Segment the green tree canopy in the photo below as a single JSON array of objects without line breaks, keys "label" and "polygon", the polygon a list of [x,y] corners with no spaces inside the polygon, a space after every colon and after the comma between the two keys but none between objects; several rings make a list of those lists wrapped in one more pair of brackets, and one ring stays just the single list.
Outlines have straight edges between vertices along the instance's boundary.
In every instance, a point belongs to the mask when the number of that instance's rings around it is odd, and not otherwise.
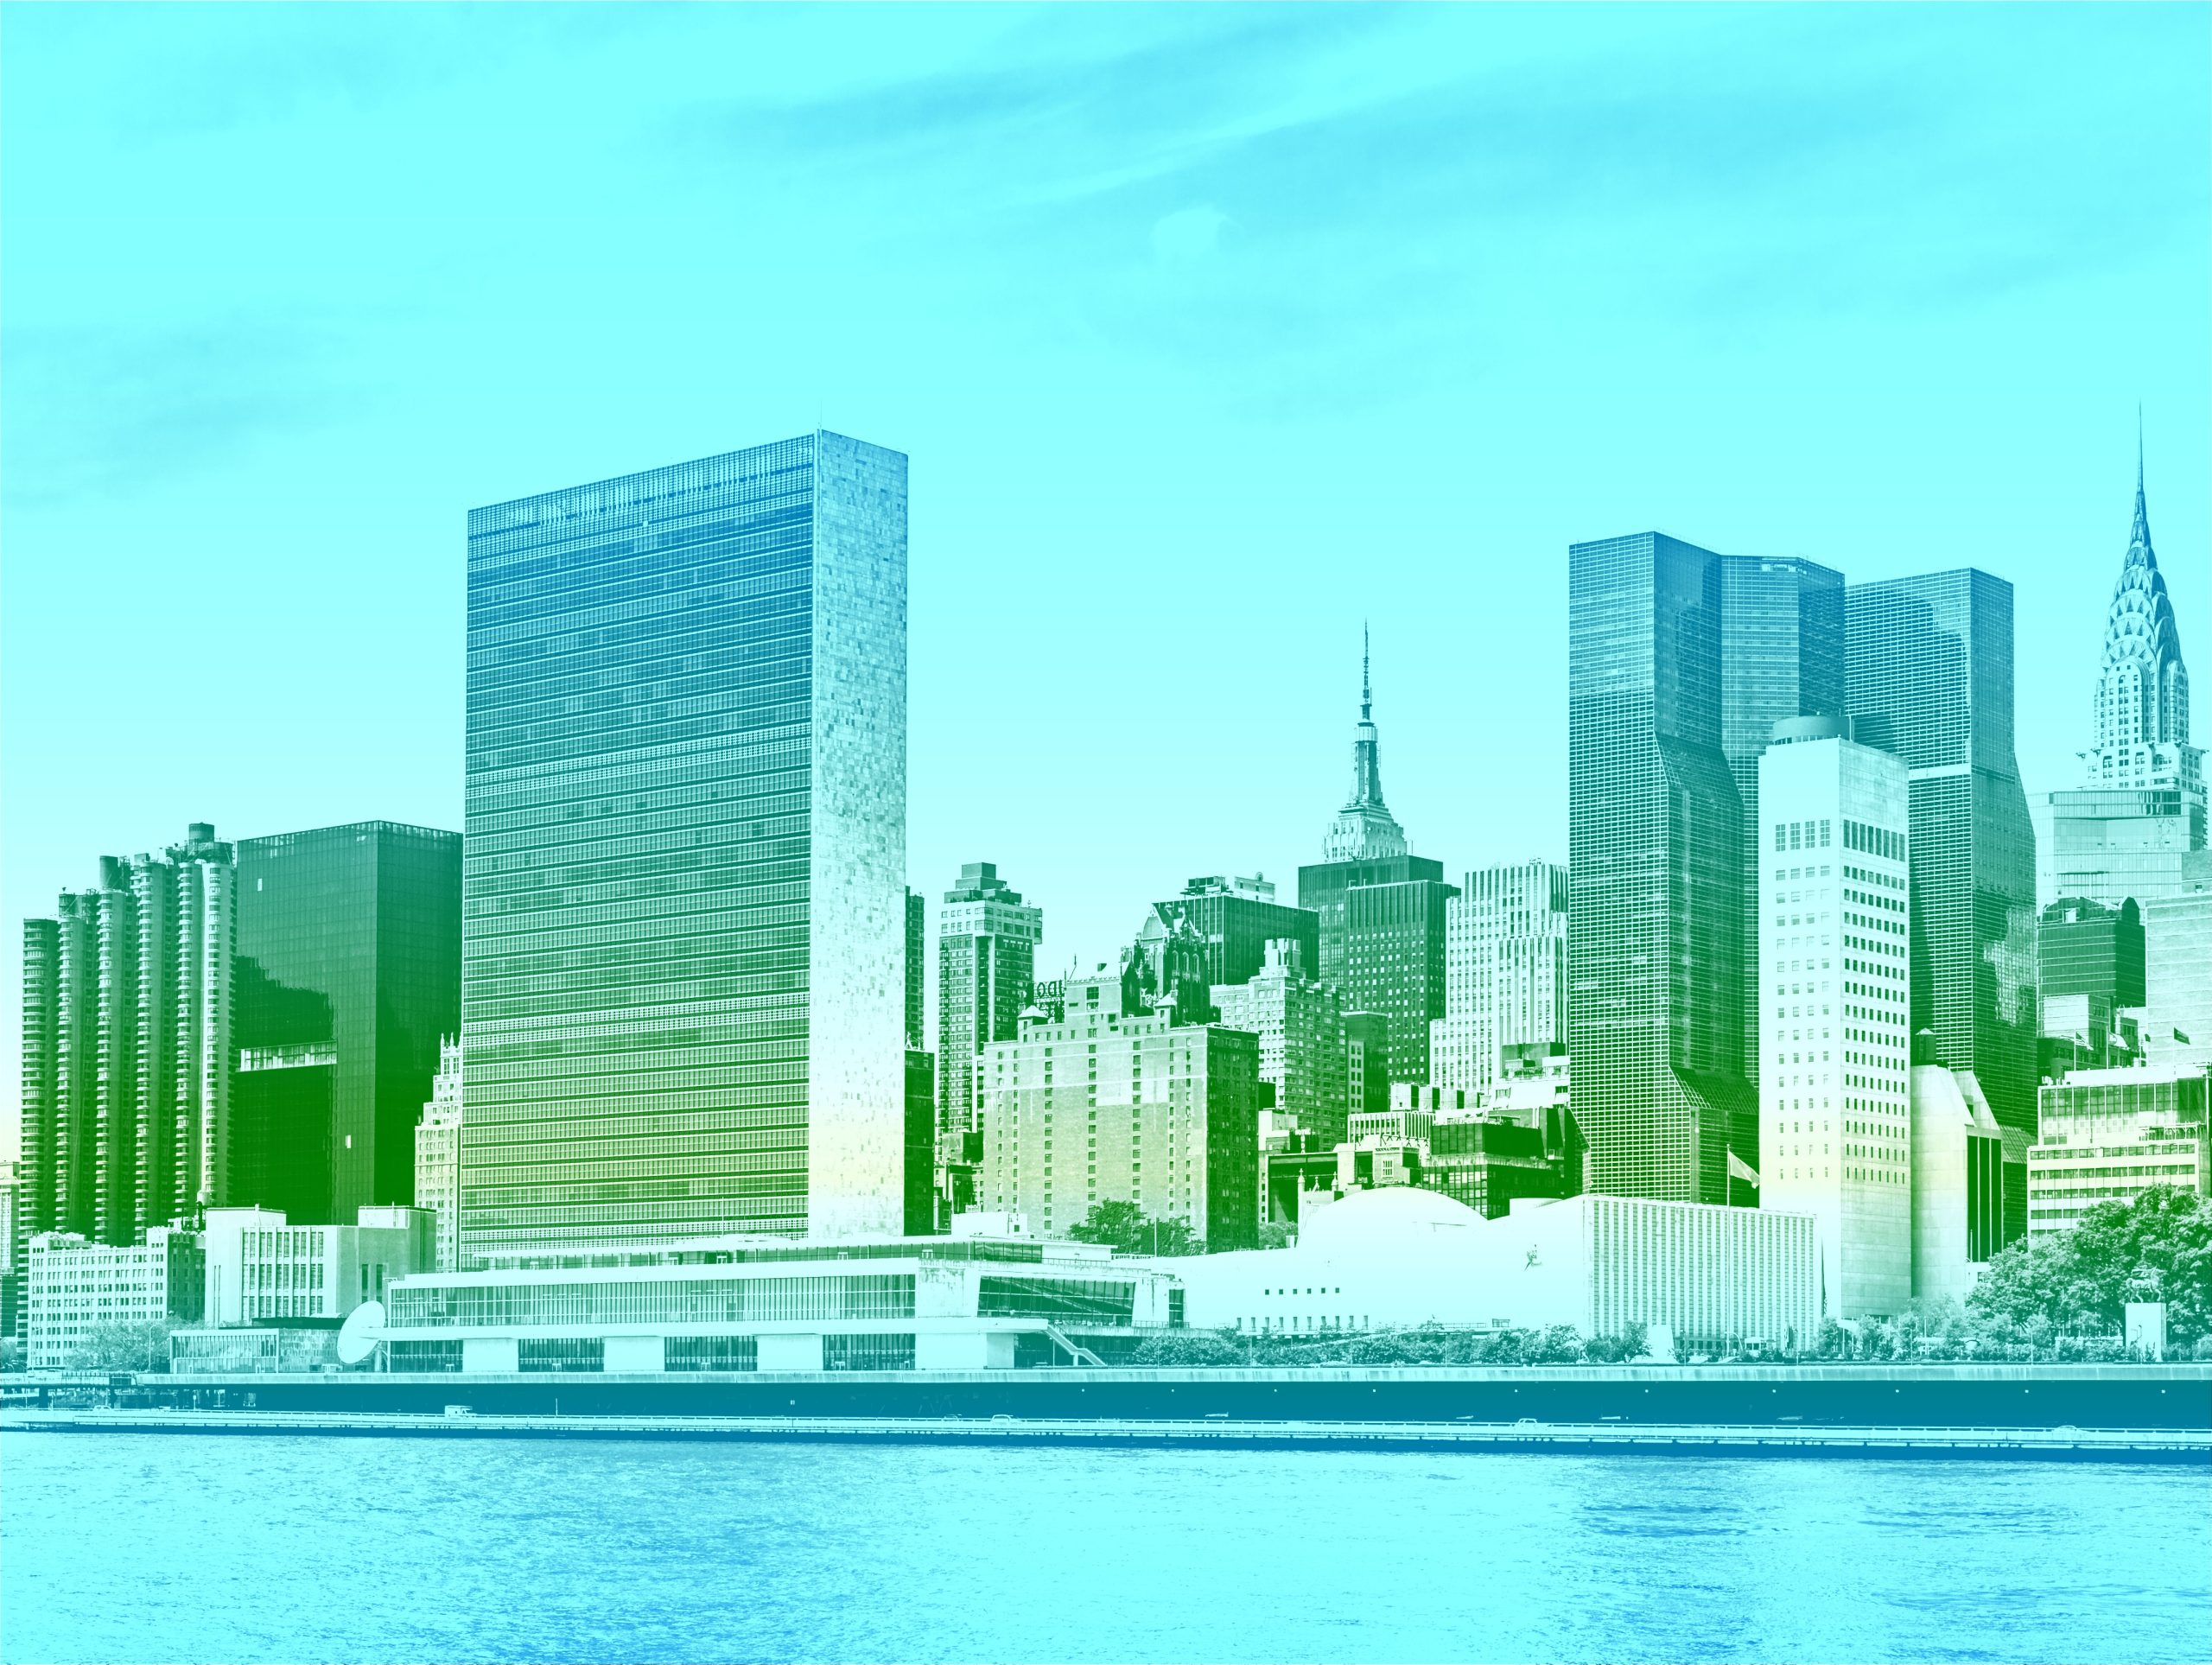
[{"label": "green tree canopy", "polygon": [[176,1326],[165,1320],[151,1320],[136,1324],[111,1323],[97,1325],[88,1331],[69,1357],[67,1368],[79,1371],[166,1372],[169,1365],[168,1336]]},{"label": "green tree canopy", "polygon": [[2146,1190],[2126,1203],[2105,1203],[2088,1210],[2073,1230],[2026,1238],[1996,1255],[1967,1301],[1972,1314],[2029,1330],[2038,1319],[2059,1334],[2114,1334],[2124,1326],[2123,1306],[2131,1301],[2164,1301],[2170,1337],[2185,1343],[2212,1331],[2212,1202],[2168,1186]]},{"label": "green tree canopy", "polygon": [[1116,1200],[1094,1204],[1084,1220],[1069,1230],[1074,1241],[1109,1245],[1116,1253],[1133,1255],[1184,1255],[1205,1253],[1205,1243],[1192,1236],[1188,1223],[1179,1218],[1154,1219],[1132,1202]]}]

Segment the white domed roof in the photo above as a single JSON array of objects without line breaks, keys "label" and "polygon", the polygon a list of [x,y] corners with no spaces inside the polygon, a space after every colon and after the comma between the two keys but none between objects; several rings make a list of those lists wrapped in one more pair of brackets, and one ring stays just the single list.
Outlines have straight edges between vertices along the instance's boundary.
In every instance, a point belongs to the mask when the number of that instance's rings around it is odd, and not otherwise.
[{"label": "white domed roof", "polygon": [[1440,1192],[1412,1186],[1390,1186],[1353,1192],[1322,1207],[1310,1209],[1301,1223],[1299,1248],[1325,1253],[1343,1253],[1444,1232],[1454,1232],[1486,1224],[1482,1214]]}]

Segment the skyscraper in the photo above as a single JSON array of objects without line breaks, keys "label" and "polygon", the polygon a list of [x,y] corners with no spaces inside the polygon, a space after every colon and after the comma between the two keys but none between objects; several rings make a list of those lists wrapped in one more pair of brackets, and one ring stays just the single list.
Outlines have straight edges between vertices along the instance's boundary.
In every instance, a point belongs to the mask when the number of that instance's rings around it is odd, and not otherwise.
[{"label": "skyscraper", "polygon": [[1409,855],[1407,838],[1383,801],[1368,655],[1363,631],[1361,715],[1355,730],[1351,791],[1325,834],[1322,861],[1299,868],[1299,905],[1318,915],[1319,975],[1339,988],[1345,1009],[1387,1016],[1387,1071],[1390,1080],[1421,1084],[1429,1077],[1429,1025],[1444,1012],[1446,905],[1458,889],[1444,882],[1441,862]]},{"label": "skyscraper", "polygon": [[1908,772],[1900,758],[1847,739],[1836,717],[1797,717],[1778,722],[1759,766],[1757,857],[1760,868],[1763,1049],[1769,1064],[1760,1080],[1762,1206],[1813,1215],[1821,1250],[1825,1316],[1855,1319],[1897,1315],[1911,1298],[1912,1154],[1907,887],[1910,824]]},{"label": "skyscraper", "polygon": [[1745,1178],[1757,1160],[1757,1103],[1743,1080],[1744,1001],[1742,806],[1722,742],[1722,556],[1659,534],[1648,533],[1575,544],[1569,550],[1569,834],[1568,1039],[1576,1116],[1588,1141],[1592,1188],[1618,1194],[1710,1204],[1751,1198]]},{"label": "skyscraper", "polygon": [[1256,975],[1268,962],[1269,944],[1285,940],[1296,944],[1302,975],[1313,976],[1319,963],[1319,917],[1309,910],[1275,901],[1275,886],[1261,877],[1210,875],[1191,878],[1180,895],[1155,904],[1154,912],[1163,922],[1187,921],[1205,946],[1207,984],[1241,984]]},{"label": "skyscraper", "polygon": [[17,1204],[22,1235],[60,1230],[115,1246],[143,1242],[146,1233],[222,1200],[225,1181],[234,882],[232,846],[215,841],[212,826],[194,823],[183,842],[158,855],[101,858],[96,887],[60,895],[54,918],[25,921],[21,1179]]},{"label": "skyscraper", "polygon": [[2207,846],[2207,797],[2202,749],[2190,744],[2188,678],[2181,655],[2175,612],[2152,549],[2139,448],[2139,478],[2130,540],[2107,611],[2101,664],[2094,709],[2094,742],[2082,787],[2050,796],[2053,891],[2059,898],[2083,898],[2114,907],[2131,898],[2142,906],[2183,892],[2183,857]]},{"label": "skyscraper", "polygon": [[906,1048],[911,1051],[925,1050],[925,985],[926,942],[926,904],[925,896],[909,887],[906,890],[905,932],[905,1020]]},{"label": "skyscraper", "polygon": [[469,682],[464,950],[463,1238],[471,1255],[513,1246],[735,1232],[898,1233],[905,1220],[904,918],[906,462],[903,455],[826,432],[479,509],[469,515]]},{"label": "skyscraper", "polygon": [[1936,1064],[1974,1073],[2007,1141],[2005,1188],[2008,1240],[2024,1230],[2025,1150],[2035,1136],[2037,1019],[2034,957],[2035,840],[2014,756],[2012,593],[2009,583],[1979,570],[1964,569],[1852,586],[1847,594],[1847,684],[1855,739],[1902,756],[1910,772],[1911,824],[1910,948],[1913,1032],[1933,1031]]},{"label": "skyscraper", "polygon": [[439,1066],[430,1096],[415,1131],[414,1206],[430,1213],[435,1218],[434,1268],[440,1271],[462,1270],[459,1230],[459,1139],[463,1118],[461,1052],[457,1038],[442,1040]]},{"label": "skyscraper", "polygon": [[1758,774],[1759,761],[1777,723],[1802,716],[1841,718],[1845,714],[1845,586],[1841,574],[1804,559],[1726,556],[1721,559],[1721,745],[1738,791],[1741,813],[1744,1075],[1754,1089],[1760,1081]]},{"label": "skyscraper", "polygon": [[278,1208],[300,1224],[349,1223],[362,1205],[410,1204],[414,1192],[414,1131],[440,1068],[441,1042],[460,1028],[461,838],[454,833],[378,820],[239,842],[233,1029],[237,1056],[232,1086],[229,1204]]},{"label": "skyscraper", "polygon": [[1535,860],[1519,865],[1468,871],[1458,895],[1446,907],[1445,1013],[1432,1026],[1430,1084],[1465,1092],[1486,1093],[1497,1076],[1502,1047],[1565,1042],[1568,885],[1566,867]]},{"label": "skyscraper", "polygon": [[940,1134],[963,1135],[973,1127],[976,1058],[989,1043],[1015,1039],[1021,1013],[1034,995],[1034,952],[1042,935],[1042,907],[1024,904],[1020,894],[998,876],[994,862],[963,863],[958,882],[944,894],[939,925],[939,1005],[937,1085]]},{"label": "skyscraper", "polygon": [[1344,1139],[1350,1109],[1346,1086],[1347,1050],[1344,1019],[1335,988],[1314,981],[1306,973],[1303,952],[1294,942],[1279,941],[1268,944],[1265,963],[1255,975],[1240,982],[1215,984],[1211,997],[1222,1026],[1256,1035],[1259,1041],[1259,1079],[1274,1086],[1277,1127],[1290,1123],[1330,1148]]}]

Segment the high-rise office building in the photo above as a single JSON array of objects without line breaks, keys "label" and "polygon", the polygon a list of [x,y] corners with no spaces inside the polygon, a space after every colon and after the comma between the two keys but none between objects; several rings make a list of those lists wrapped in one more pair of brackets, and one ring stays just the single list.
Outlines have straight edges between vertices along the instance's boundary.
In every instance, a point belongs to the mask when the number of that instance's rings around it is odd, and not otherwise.
[{"label": "high-rise office building", "polygon": [[2183,865],[2177,890],[2144,909],[2146,1011],[2140,1032],[2146,1061],[2160,1064],[2212,1064],[2212,852],[2195,852]]},{"label": "high-rise office building", "polygon": [[1577,1118],[1588,1141],[1591,1186],[1599,1192],[1701,1203],[1754,1200],[1748,1177],[1757,1164],[1758,1102],[1742,1079],[1744,988],[1742,808],[1722,742],[1722,557],[1658,533],[1573,544],[1569,552],[1569,905],[1567,1030]]},{"label": "high-rise office building", "polygon": [[1259,1077],[1274,1087],[1277,1128],[1289,1125],[1331,1147],[1343,1139],[1349,1113],[1346,1031],[1339,998],[1333,987],[1314,981],[1306,973],[1303,950],[1294,942],[1280,941],[1268,944],[1265,963],[1256,974],[1240,982],[1214,984],[1211,1001],[1223,1026],[1255,1034],[1259,1039]]},{"label": "high-rise office building", "polygon": [[1294,943],[1305,975],[1314,975],[1319,963],[1319,916],[1307,909],[1275,901],[1275,887],[1262,877],[1209,875],[1192,878],[1179,896],[1154,904],[1154,912],[1164,923],[1187,922],[1205,948],[1205,979],[1208,985],[1243,983],[1261,971],[1274,943]]},{"label": "high-rise office building", "polygon": [[906,1045],[909,1051],[925,1050],[925,984],[926,943],[926,898],[910,887],[906,891],[905,933],[905,971]]},{"label": "high-rise office building", "polygon": [[439,1066],[430,1098],[416,1128],[414,1205],[434,1217],[434,1268],[441,1272],[462,1269],[459,1236],[460,1168],[460,1132],[463,1119],[461,1052],[457,1038],[442,1040]]},{"label": "high-rise office building", "polygon": [[2113,906],[2133,898],[2141,907],[2179,891],[2185,855],[2207,846],[2207,796],[2202,749],[2190,743],[2188,677],[2182,659],[2176,615],[2152,549],[2139,450],[2139,479],[2128,548],[2108,607],[2094,712],[2094,742],[2082,787],[2050,795],[2050,864],[2053,894],[2084,898]]},{"label": "high-rise office building", "polygon": [[1034,996],[1034,951],[1042,937],[1042,908],[1025,902],[988,862],[963,863],[957,884],[945,893],[939,918],[937,1090],[940,1135],[957,1139],[973,1127],[976,1058],[988,1044],[1015,1038],[1021,1013]]},{"label": "high-rise office building", "polygon": [[479,509],[469,515],[469,656],[463,998],[462,1236],[471,1255],[523,1246],[742,1232],[899,1233],[906,1202],[904,919],[906,463],[903,455],[826,432]]},{"label": "high-rise office building", "polygon": [[1912,1032],[1933,1031],[1938,1064],[1974,1074],[2007,1141],[2008,1239],[2024,1231],[2025,1149],[2035,1135],[2038,1016],[2035,990],[2035,839],[2013,752],[2013,597],[2010,584],[1983,572],[1965,569],[1852,586],[1847,593],[1847,684],[1855,739],[1902,756],[1910,771],[1912,872],[1910,891]]},{"label": "high-rise office building", "polygon": [[1444,1016],[1432,1022],[1430,1085],[1485,1095],[1499,1074],[1501,1051],[1509,1046],[1565,1045],[1567,899],[1567,870],[1555,863],[1535,861],[1518,865],[1468,871],[1446,912]]},{"label": "high-rise office building", "polygon": [[2135,1045],[2125,1032],[2146,1001],[2145,937],[2139,908],[2131,898],[2113,907],[2085,898],[2063,898],[2042,909],[2037,932],[2041,1074],[2047,1080],[2078,1068],[2101,1068],[2133,1061]]},{"label": "high-rise office building", "polygon": [[62,1230],[114,1246],[144,1242],[148,1230],[192,1217],[222,1198],[225,1184],[234,876],[232,847],[215,840],[212,826],[194,823],[183,842],[158,855],[101,858],[97,886],[60,896],[54,917],[25,921],[19,1236]]},{"label": "high-rise office building", "polygon": [[350,1222],[361,1206],[406,1205],[414,1200],[416,1128],[440,1066],[442,1040],[460,1029],[461,837],[454,833],[378,820],[239,842],[232,1034],[237,1051],[230,1114],[228,1205],[279,1208],[302,1224]]},{"label": "high-rise office building", "polygon": [[1743,1074],[1753,1089],[1760,1082],[1759,937],[1758,764],[1777,723],[1802,716],[1841,718],[1845,713],[1845,587],[1840,573],[1798,557],[1723,556],[1719,563],[1720,603],[1721,745],[1739,797],[1743,972]]},{"label": "high-rise office building", "polygon": [[1213,1251],[1254,1246],[1259,1218],[1259,1042],[1253,1034],[1221,1026],[1179,1024],[1172,1007],[1133,1005],[1134,979],[1102,967],[1096,975],[1068,978],[1058,1014],[1031,1014],[1014,1040],[991,1043],[979,1064],[982,1164],[978,1198],[984,1209],[1020,1212],[1037,1236],[1065,1238],[1100,1202],[1129,1202],[1154,1219],[1179,1219]]},{"label": "high-rise office building", "polygon": [[1847,740],[1836,717],[1801,717],[1778,722],[1758,769],[1762,1051],[1768,1063],[1760,1080],[1761,1207],[1813,1215],[1819,1225],[1826,1315],[1844,1319],[1894,1316],[1912,1298],[1910,961],[1907,947],[1910,815],[1908,770],[1898,757]]},{"label": "high-rise office building", "polygon": [[1299,907],[1318,915],[1319,975],[1338,988],[1347,1011],[1371,1012],[1388,1018],[1386,1080],[1424,1084],[1430,1075],[1430,1023],[1444,1014],[1446,906],[1458,889],[1445,882],[1440,861],[1410,855],[1406,837],[1384,803],[1380,779],[1379,741],[1372,715],[1371,682],[1363,640],[1361,715],[1355,731],[1351,791],[1324,836],[1323,861],[1299,868]]}]

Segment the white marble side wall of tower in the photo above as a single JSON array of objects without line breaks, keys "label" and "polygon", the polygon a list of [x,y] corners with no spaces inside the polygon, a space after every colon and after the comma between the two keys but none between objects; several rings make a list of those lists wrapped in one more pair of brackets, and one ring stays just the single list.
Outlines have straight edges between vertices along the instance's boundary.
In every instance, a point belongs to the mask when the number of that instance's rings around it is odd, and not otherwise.
[{"label": "white marble side wall of tower", "polygon": [[903,454],[828,433],[817,435],[813,574],[808,1187],[809,1234],[826,1237],[899,1233],[904,1230],[905,1006],[907,463]]}]

